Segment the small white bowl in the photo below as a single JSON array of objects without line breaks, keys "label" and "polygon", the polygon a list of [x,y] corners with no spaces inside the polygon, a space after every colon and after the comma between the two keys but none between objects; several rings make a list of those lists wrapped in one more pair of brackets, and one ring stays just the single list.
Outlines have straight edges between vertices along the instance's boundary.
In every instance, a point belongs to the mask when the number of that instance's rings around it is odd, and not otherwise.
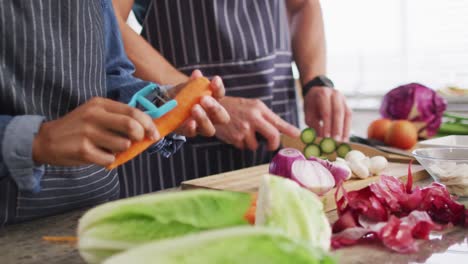
[{"label": "small white bowl", "polygon": [[467,136],[461,135],[450,135],[452,136],[448,136],[436,138],[431,139],[418,142],[417,147],[422,148],[468,148],[468,134]]}]

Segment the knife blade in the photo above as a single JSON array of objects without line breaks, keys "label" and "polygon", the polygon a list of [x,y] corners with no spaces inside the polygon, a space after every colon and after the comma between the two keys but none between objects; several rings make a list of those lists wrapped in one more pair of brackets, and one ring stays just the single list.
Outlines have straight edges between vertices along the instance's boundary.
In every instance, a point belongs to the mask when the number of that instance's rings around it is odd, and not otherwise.
[{"label": "knife blade", "polygon": [[354,135],[350,136],[350,141],[363,144],[376,148],[385,152],[399,155],[411,158],[414,158],[412,154],[410,152],[396,148],[388,146],[387,146],[382,142],[378,140],[373,139],[369,139]]}]

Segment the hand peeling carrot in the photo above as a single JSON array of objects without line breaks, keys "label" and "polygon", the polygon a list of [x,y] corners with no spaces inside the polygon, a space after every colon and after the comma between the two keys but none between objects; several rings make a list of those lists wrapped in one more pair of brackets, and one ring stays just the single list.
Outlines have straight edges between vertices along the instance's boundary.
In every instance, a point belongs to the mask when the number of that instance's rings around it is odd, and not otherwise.
[{"label": "hand peeling carrot", "polygon": [[[186,84],[176,96],[175,99],[178,104],[176,108],[159,118],[153,120],[153,121],[157,128],[161,137],[165,136],[172,132],[184,123],[190,116],[192,107],[199,102],[203,96],[211,96],[212,92],[210,86],[210,81],[203,77],[201,77],[190,81]],[[117,154],[114,162],[106,168],[109,169],[113,169],[137,156],[157,141],[154,141],[147,138],[142,141],[132,143],[131,147],[125,151]]]},{"label": "hand peeling carrot", "polygon": [[77,237],[73,236],[44,236],[43,235],[42,240],[49,242],[67,243],[75,243],[78,241]]}]

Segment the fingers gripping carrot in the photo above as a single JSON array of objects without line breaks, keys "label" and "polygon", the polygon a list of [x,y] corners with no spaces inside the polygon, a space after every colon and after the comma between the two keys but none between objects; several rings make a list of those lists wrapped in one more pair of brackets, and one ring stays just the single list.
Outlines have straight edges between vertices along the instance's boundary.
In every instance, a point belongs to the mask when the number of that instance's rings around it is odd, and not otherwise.
[{"label": "fingers gripping carrot", "polygon": [[[192,107],[200,101],[203,96],[208,96],[213,95],[210,86],[210,81],[203,77],[201,77],[190,81],[186,84],[176,96],[175,99],[178,105],[171,111],[159,118],[153,120],[153,121],[157,128],[161,137],[163,137],[167,135],[183,124],[190,116]],[[129,149],[116,155],[115,161],[106,168],[109,169],[113,169],[137,156],[157,141],[151,140],[146,137],[143,141],[133,142]]]}]

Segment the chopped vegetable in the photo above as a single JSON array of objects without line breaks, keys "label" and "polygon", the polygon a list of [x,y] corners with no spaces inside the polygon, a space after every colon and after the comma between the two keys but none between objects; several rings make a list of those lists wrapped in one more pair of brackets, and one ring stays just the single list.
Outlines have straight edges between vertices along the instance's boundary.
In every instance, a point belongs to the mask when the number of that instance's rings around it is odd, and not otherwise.
[{"label": "chopped vegetable", "polygon": [[353,150],[352,149],[351,146],[345,143],[341,143],[337,148],[336,150],[337,156],[341,158],[345,158],[348,153]]},{"label": "chopped vegetable", "polygon": [[351,170],[345,162],[340,161],[332,162],[314,157],[310,157],[309,160],[315,161],[318,162],[328,170],[329,170],[333,177],[334,177],[335,181],[337,184],[341,181],[347,180],[347,179],[351,178],[352,174]]},{"label": "chopped vegetable", "polygon": [[[337,248],[368,240],[377,239],[381,240],[385,246],[395,251],[404,253],[417,251],[414,239],[427,239],[430,230],[440,230],[442,225],[449,223],[456,225],[468,227],[468,210],[461,204],[453,200],[445,187],[437,183],[433,183],[425,188],[412,187],[412,175],[409,167],[408,180],[406,186],[395,177],[387,176],[381,176],[380,181],[360,190],[347,193],[342,187],[337,188],[343,191],[343,197],[337,200],[338,219],[333,225],[332,247]],[[339,194],[337,190],[335,197]]]},{"label": "chopped vegetable", "polygon": [[330,190],[335,186],[335,181],[333,175],[322,165],[319,162],[307,160],[303,161],[301,160],[297,160],[293,162],[292,169],[291,179],[295,181],[300,185],[306,188],[319,195],[323,195]]},{"label": "chopped vegetable", "polygon": [[430,137],[436,134],[442,121],[442,116],[447,106],[446,101],[432,89],[417,83],[411,83],[396,88],[387,93],[384,97],[380,110],[381,116],[395,120],[407,120],[413,122],[418,129],[419,137],[425,138]]},{"label": "chopped vegetable", "polygon": [[251,203],[251,196],[246,193],[231,192],[208,190],[193,190],[195,191],[171,192],[145,195],[111,202],[98,206],[88,211],[79,221],[78,232],[79,241],[78,246],[80,253],[87,262],[93,263],[100,262],[112,255],[150,241],[175,237],[210,229],[214,229],[242,225],[248,225],[245,215]]},{"label": "chopped vegetable", "polygon": [[[320,248],[323,250],[328,250],[330,246],[331,229],[329,223],[323,210],[323,205],[319,198],[313,193],[302,188],[296,183],[292,181],[277,177],[264,175],[259,190],[256,217],[256,226],[263,226],[277,228],[284,231],[289,237],[306,242],[310,246],[314,248]],[[295,263],[289,261],[286,263]]]},{"label": "chopped vegetable", "polygon": [[299,150],[292,148],[283,148],[275,155],[270,163],[269,168],[269,173],[271,174],[288,178],[291,178],[291,171],[292,163],[296,160],[305,160],[304,156]]},{"label": "chopped vegetable", "polygon": [[307,145],[304,149],[304,154],[306,158],[315,157],[320,157],[322,154],[322,150],[321,152],[320,146],[312,143],[312,144]]},{"label": "chopped vegetable", "polygon": [[315,130],[316,129],[310,128],[305,128],[301,133],[300,137],[303,143],[307,145],[313,143],[315,143],[314,142],[316,138],[317,134]]},{"label": "chopped vegetable", "polygon": [[337,148],[337,144],[335,140],[331,138],[323,138],[319,143],[321,151],[326,154],[330,154],[334,152],[336,149]]},{"label": "chopped vegetable", "polygon": [[155,263],[168,264],[191,263],[205,263],[256,264],[260,263],[279,264],[287,263],[306,264],[335,263],[335,260],[320,250],[312,248],[307,244],[295,240],[286,234],[278,230],[264,227],[235,227],[220,230],[208,231],[197,234],[193,234],[178,238],[152,242],[127,251],[112,257],[105,261],[104,264],[124,264],[133,263],[146,264]]},{"label": "chopped vegetable", "polygon": [[[209,80],[203,77],[200,77],[187,83],[183,89],[176,95],[175,99],[178,103],[177,107],[159,118],[153,119],[153,121],[158,130],[161,137],[164,137],[182,125],[184,121],[190,117],[193,106],[199,102],[203,96],[210,96],[212,93]],[[131,147],[125,151],[117,154],[114,162],[106,168],[109,169],[113,169],[126,162],[134,158],[156,142],[156,141],[145,138],[144,140],[137,142],[133,142]]]}]

